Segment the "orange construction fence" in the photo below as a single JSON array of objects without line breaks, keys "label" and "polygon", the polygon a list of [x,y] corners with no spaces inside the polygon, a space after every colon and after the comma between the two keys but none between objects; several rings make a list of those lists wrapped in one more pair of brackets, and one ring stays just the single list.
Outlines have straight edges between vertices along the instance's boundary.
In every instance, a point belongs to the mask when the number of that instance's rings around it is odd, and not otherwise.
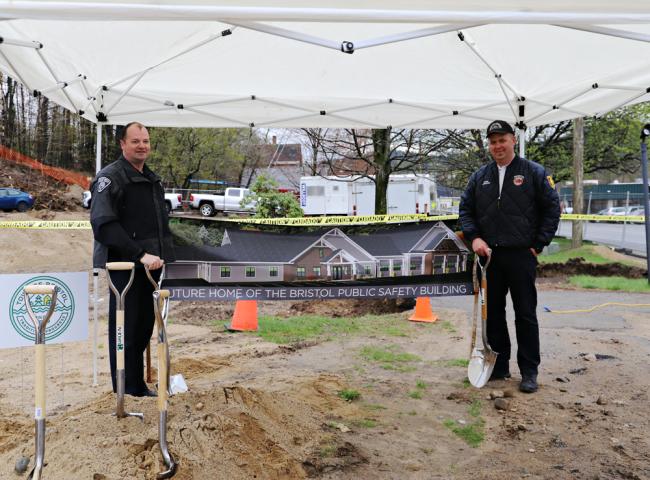
[{"label": "orange construction fence", "polygon": [[78,185],[88,191],[90,184],[89,179],[84,175],[80,173],[70,171],[62,168],[49,166],[35,159],[20,153],[7,147],[0,145],[0,157],[18,164],[24,165],[39,171],[43,174],[52,178],[70,185]]}]

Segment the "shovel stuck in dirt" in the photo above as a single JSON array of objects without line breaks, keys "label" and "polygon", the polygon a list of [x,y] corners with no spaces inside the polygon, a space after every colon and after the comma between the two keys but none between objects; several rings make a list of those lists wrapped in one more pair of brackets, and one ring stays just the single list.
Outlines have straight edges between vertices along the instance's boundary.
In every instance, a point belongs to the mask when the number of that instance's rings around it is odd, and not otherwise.
[{"label": "shovel stuck in dirt", "polygon": [[[40,480],[44,465],[46,408],[46,393],[45,333],[47,324],[55,309],[57,299],[58,287],[51,285],[41,285],[34,284],[24,287],[24,295],[26,308],[35,330],[35,446],[35,465],[28,478],[30,480]],[[32,308],[30,300],[30,295],[49,295],[49,308],[46,314],[39,320]]]},{"label": "shovel stuck in dirt", "polygon": [[[472,335],[470,351],[470,359],[468,367],[468,378],[471,384],[477,388],[482,388],[488,381],[494,369],[498,353],[493,351],[490,346],[487,337],[487,269],[491,259],[491,252],[489,253],[484,267],[481,263],[478,255],[475,255],[473,267],[474,297],[474,305],[472,329]],[[476,347],[478,309],[479,299],[481,306],[481,333],[483,348]],[[481,275],[480,288],[478,283],[477,271],[480,267]]]},{"label": "shovel stuck in dirt", "polygon": [[157,480],[172,478],[176,473],[178,465],[169,451],[167,443],[167,417],[169,390],[170,358],[168,342],[166,331],[166,326],[169,309],[169,300],[170,294],[169,290],[160,289],[160,285],[164,276],[164,269],[161,275],[159,285],[155,282],[148,269],[146,269],[147,276],[154,287],[153,297],[155,317],[158,335],[157,355],[158,367],[158,399],[159,421],[159,445],[162,457],[167,469],[157,474]]},{"label": "shovel stuck in dirt", "polygon": [[[125,382],[125,323],[124,300],[134,280],[134,262],[110,262],[106,264],[108,284],[115,296],[116,302],[116,342],[115,346],[116,350],[116,380],[117,400],[116,415],[118,419],[130,416],[137,417],[144,421],[144,415],[141,413],[136,413],[126,412],[124,408]],[[110,271],[130,271],[131,273],[129,281],[121,293],[119,292],[112,281]]]}]

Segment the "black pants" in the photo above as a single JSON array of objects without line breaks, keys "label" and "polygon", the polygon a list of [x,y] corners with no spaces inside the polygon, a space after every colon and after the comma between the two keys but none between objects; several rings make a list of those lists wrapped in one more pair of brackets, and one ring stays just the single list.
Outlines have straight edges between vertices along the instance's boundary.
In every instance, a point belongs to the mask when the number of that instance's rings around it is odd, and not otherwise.
[{"label": "black pants", "polygon": [[487,300],[488,319],[487,324],[487,335],[490,345],[498,354],[494,372],[500,374],[509,372],[509,365],[511,346],[506,320],[506,296],[509,290],[515,313],[516,336],[518,345],[517,362],[522,375],[537,373],[540,362],[539,329],[536,315],[537,295],[535,284],[537,259],[529,249],[493,248],[492,259],[487,272],[488,287]]},{"label": "black pants", "polygon": [[[144,378],[144,363],[143,356],[152,334],[155,321],[152,296],[154,289],[143,268],[136,267],[133,283],[125,297],[124,303],[125,317],[124,347],[125,353],[125,393],[136,394],[147,388]],[[111,290],[109,308],[109,353],[113,391],[116,392],[116,334],[115,330],[116,318],[116,300]],[[111,278],[118,291],[122,292],[130,277],[130,271],[110,271]],[[161,270],[151,271],[155,280],[158,280]]]}]

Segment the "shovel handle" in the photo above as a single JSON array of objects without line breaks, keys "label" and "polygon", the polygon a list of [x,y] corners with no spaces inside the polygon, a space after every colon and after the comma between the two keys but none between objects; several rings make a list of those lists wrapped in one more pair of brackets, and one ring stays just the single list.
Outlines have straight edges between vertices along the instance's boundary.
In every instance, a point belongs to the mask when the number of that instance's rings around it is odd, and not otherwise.
[{"label": "shovel handle", "polygon": [[35,417],[34,415],[35,420],[39,420],[45,418],[46,401],[45,388],[46,373],[45,372],[46,368],[45,355],[45,344],[37,344],[35,347]]},{"label": "shovel handle", "polygon": [[56,287],[55,285],[44,285],[32,284],[24,287],[24,292],[28,294],[48,294],[53,295]]},{"label": "shovel handle", "polygon": [[109,262],[107,263],[106,264],[106,269],[109,270],[113,271],[126,270],[132,270],[135,266],[134,262]]}]

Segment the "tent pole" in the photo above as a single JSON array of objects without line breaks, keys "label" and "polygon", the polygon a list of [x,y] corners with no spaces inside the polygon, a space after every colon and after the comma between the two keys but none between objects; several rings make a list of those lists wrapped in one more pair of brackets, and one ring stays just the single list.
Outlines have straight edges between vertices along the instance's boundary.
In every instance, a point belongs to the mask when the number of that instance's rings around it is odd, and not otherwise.
[{"label": "tent pole", "polygon": [[650,35],[641,33],[603,27],[599,27],[594,25],[583,25],[561,24],[555,24],[554,26],[593,33],[626,39],[650,43]]},{"label": "tent pole", "polygon": [[[92,385],[97,387],[97,357],[98,335],[98,282],[99,268],[93,268],[93,381]],[[102,123],[98,122],[96,125],[96,173],[100,172],[101,166],[102,131]]]},{"label": "tent pole", "polygon": [[526,141],[525,130],[523,129],[518,129],[518,133],[519,153],[519,157],[524,158],[525,158],[526,150]]}]

